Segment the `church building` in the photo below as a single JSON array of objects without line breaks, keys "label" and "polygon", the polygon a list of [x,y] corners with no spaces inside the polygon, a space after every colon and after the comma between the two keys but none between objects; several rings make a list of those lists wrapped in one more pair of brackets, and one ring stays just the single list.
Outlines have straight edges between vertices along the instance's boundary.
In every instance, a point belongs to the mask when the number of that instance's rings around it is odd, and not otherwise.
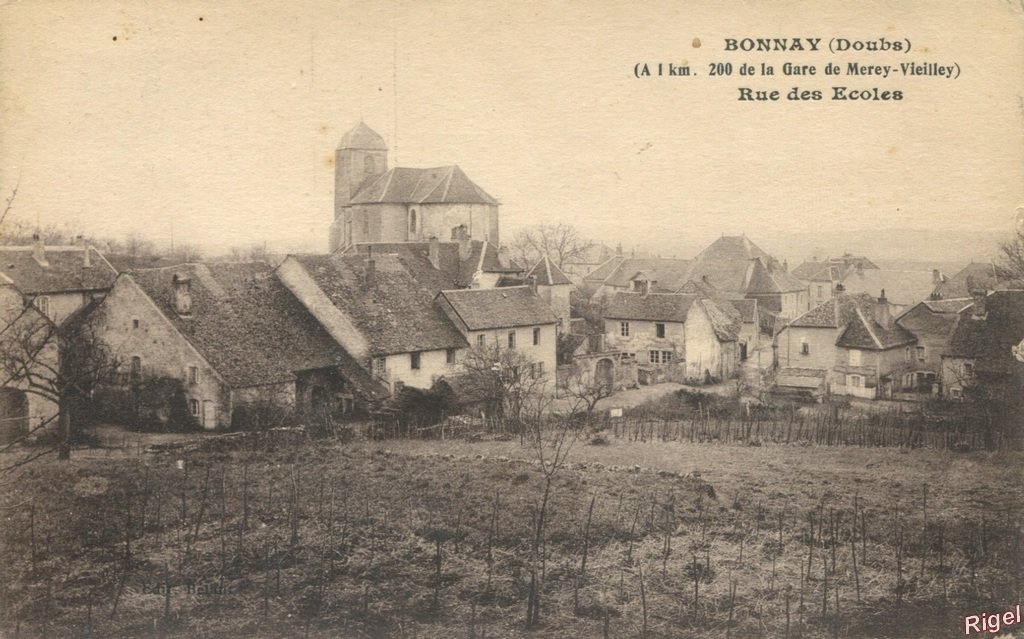
[{"label": "church building", "polygon": [[330,233],[329,247],[331,252],[359,243],[425,241],[433,237],[443,240],[456,239],[453,233],[468,231],[469,238],[499,245],[499,202],[477,185],[456,165],[427,168],[388,167],[388,148],[383,137],[361,122],[343,136],[336,152],[335,214]]}]

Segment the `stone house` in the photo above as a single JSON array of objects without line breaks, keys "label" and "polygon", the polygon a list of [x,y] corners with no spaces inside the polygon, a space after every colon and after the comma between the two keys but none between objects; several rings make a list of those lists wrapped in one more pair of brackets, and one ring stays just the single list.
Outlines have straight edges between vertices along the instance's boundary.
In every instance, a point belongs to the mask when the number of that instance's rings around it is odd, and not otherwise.
[{"label": "stone house", "polygon": [[608,298],[619,292],[641,291],[646,289],[660,293],[673,293],[686,283],[690,261],[671,258],[636,258],[617,255],[610,258],[604,263],[583,278],[583,287],[595,297],[603,297]]},{"label": "stone house", "polygon": [[117,272],[94,247],[86,246],[44,246],[37,235],[33,246],[25,247],[0,246],[0,273],[21,292],[25,303],[34,305],[40,312],[58,325],[94,299],[102,298],[113,285]]},{"label": "stone house", "polygon": [[153,380],[168,381],[182,389],[189,416],[205,429],[227,428],[240,419],[239,408],[254,409],[263,404],[289,409],[327,409],[339,415],[353,415],[386,393],[327,333],[265,263],[208,263],[139,270],[119,276],[111,291],[95,311],[101,336],[121,364],[115,385],[129,387]]},{"label": "stone house", "polygon": [[567,275],[545,255],[527,274],[526,279],[533,282],[538,294],[548,305],[558,319],[559,332],[568,332],[570,323],[570,296],[575,287]]},{"label": "stone house", "polygon": [[59,367],[59,348],[54,337],[56,328],[52,321],[33,305],[24,306],[24,295],[0,274],[0,349],[4,354],[0,358],[0,444],[5,444],[54,425],[59,411],[57,404],[47,395],[31,391],[29,375],[38,375],[44,380],[52,377],[52,372]]},{"label": "stone house", "polygon": [[368,248],[365,253],[361,251],[338,252],[330,255],[289,255],[276,270],[277,276],[343,349],[393,393],[402,386],[429,389],[436,378],[457,372],[456,358],[457,352],[470,346],[465,337],[433,301],[438,292],[455,288],[455,274],[449,269],[442,270],[435,267],[427,254],[409,249],[382,254]]},{"label": "stone house", "polygon": [[834,373],[831,388],[832,393],[871,399],[882,398],[891,398],[901,383],[901,374],[905,369],[904,353],[906,348],[913,348],[918,340],[910,331],[895,322],[883,290],[881,295],[870,309],[856,308],[852,319],[843,329],[836,342],[836,358],[833,368]]},{"label": "stone house", "polygon": [[[438,293],[435,302],[464,337],[471,348],[505,350],[515,350],[528,363],[532,377],[545,377],[554,381],[557,365],[558,317],[530,285],[489,289],[444,290]],[[459,352],[457,362],[462,357]]]},{"label": "stone house", "polygon": [[845,274],[845,269],[843,265],[830,260],[822,261],[808,260],[793,269],[792,274],[803,282],[807,288],[807,310],[814,308],[832,299],[837,285],[841,283]]},{"label": "stone house", "polygon": [[807,310],[807,290],[803,282],[782,268],[770,268],[762,258],[750,259],[742,290],[745,298],[758,300],[759,306],[774,313],[783,320],[792,319]]},{"label": "stone house", "polygon": [[990,292],[976,291],[970,304],[958,312],[947,349],[942,356],[941,384],[943,396],[950,399],[962,399],[970,389],[987,386],[987,392],[998,392],[1001,387],[1019,397],[1024,390],[1020,384],[1024,371],[1024,290],[999,290]]},{"label": "stone house", "polygon": [[926,398],[937,394],[941,388],[939,382],[942,366],[942,356],[946,353],[953,328],[960,312],[971,304],[971,298],[965,299],[930,299],[918,303],[897,317],[896,322],[917,337],[917,343],[904,348],[904,370],[898,385],[901,392],[910,395],[906,398]]},{"label": "stone house", "polygon": [[611,299],[605,312],[606,347],[610,350],[628,353],[637,361],[642,381],[664,381],[703,380],[707,378],[725,379],[736,375],[739,359],[740,314],[727,301],[704,298],[694,295],[655,293],[618,293]]},{"label": "stone house", "polygon": [[383,138],[361,122],[343,136],[335,153],[335,215],[330,229],[329,244],[331,252],[361,242],[391,242],[424,241],[432,237],[445,238],[456,227],[464,227],[471,238],[499,245],[499,202],[477,185],[456,165],[428,168],[388,167],[388,148]]}]

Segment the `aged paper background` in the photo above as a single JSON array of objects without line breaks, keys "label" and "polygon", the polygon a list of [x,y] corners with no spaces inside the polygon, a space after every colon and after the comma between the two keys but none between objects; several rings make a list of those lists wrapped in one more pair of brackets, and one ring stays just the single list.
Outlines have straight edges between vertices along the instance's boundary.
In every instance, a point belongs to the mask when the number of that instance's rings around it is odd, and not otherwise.
[{"label": "aged paper background", "polygon": [[[641,2],[521,3],[506,7],[484,2],[60,2],[38,0],[6,3],[0,9],[0,192],[20,184],[15,215],[42,224],[64,224],[94,235],[120,236],[131,231],[200,244],[211,252],[267,240],[276,250],[324,250],[333,206],[333,150],[341,134],[361,118],[386,136],[396,161],[411,167],[458,163],[502,203],[503,235],[542,220],[560,219],[582,225],[594,239],[686,258],[721,233],[745,232],[770,250],[801,259],[819,235],[929,228],[970,242],[974,232],[1008,233],[1024,192],[1024,10],[1019,2],[714,3]],[[910,61],[960,65],[960,78],[840,78],[847,86],[903,89],[901,102],[741,103],[736,88],[826,88],[836,82],[819,74],[827,61],[893,64]],[[911,39],[912,54],[750,53],[722,51],[726,37],[829,37]],[[775,64],[775,78],[707,78],[710,62]],[[689,63],[699,77],[636,79],[632,69],[637,62]],[[818,78],[783,77],[778,68],[785,62],[819,65]],[[992,252],[988,244],[961,256],[983,258]]]}]

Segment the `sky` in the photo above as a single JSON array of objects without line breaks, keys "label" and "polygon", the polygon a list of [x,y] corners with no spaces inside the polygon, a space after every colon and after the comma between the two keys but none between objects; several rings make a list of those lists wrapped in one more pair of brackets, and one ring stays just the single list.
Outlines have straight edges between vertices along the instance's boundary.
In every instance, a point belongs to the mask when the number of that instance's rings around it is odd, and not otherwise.
[{"label": "sky", "polygon": [[[13,216],[42,224],[63,224],[92,236],[142,234],[164,244],[172,237],[213,251],[265,242],[277,251],[326,250],[334,190],[333,152],[342,134],[362,119],[388,140],[391,164],[422,167],[456,164],[502,204],[502,237],[539,222],[566,221],[601,242],[687,258],[719,235],[744,233],[769,249],[797,237],[810,253],[818,235],[836,237],[889,229],[925,228],[967,237],[970,231],[1010,232],[1015,210],[1024,203],[1024,30],[1021,5],[999,0],[974,3],[761,3],[661,2],[497,3],[468,1],[392,2],[57,2],[6,2],[0,12],[0,194],[19,186]],[[911,52],[729,52],[726,37],[808,38],[911,40]],[[824,77],[827,62],[897,65],[902,62],[959,65],[959,78]],[[793,86],[824,91],[824,101],[741,102],[738,88],[790,90]],[[844,102],[828,100],[833,85],[903,91],[903,101]],[[689,65],[697,77],[633,77],[637,62]],[[782,76],[785,62],[816,65],[815,77]],[[774,77],[740,77],[740,65],[773,64]],[[709,77],[714,61],[733,64],[730,77]]]}]

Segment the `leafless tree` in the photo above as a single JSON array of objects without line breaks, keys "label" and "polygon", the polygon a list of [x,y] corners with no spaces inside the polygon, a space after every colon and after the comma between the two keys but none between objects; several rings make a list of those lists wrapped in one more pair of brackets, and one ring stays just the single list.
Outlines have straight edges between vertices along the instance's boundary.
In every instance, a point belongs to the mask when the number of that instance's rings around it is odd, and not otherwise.
[{"label": "leafless tree", "polygon": [[470,400],[484,405],[490,415],[504,420],[518,429],[522,429],[525,420],[542,414],[552,396],[546,373],[542,371],[519,351],[494,345],[476,346],[469,350],[461,363],[464,370],[462,387]]},{"label": "leafless tree", "polygon": [[611,396],[614,391],[613,383],[596,379],[591,368],[580,362],[576,362],[566,376],[560,387],[562,394],[570,400],[569,408],[570,412],[584,416],[588,423],[598,402]]},{"label": "leafless tree", "polygon": [[596,244],[584,238],[574,226],[560,222],[553,224],[542,224],[520,231],[514,238],[511,244],[513,253],[522,263],[531,265],[546,255],[560,268],[581,257]]},{"label": "leafless tree", "polygon": [[1024,227],[1017,229],[1013,237],[1000,245],[1001,262],[998,266],[998,274],[1003,278],[1013,280],[1024,280]]},{"label": "leafless tree", "polygon": [[0,227],[1,227],[13,208],[13,206],[20,184],[20,179],[19,182],[15,184],[10,196],[6,200],[5,207],[2,214],[0,214]]},{"label": "leafless tree", "polygon": [[116,368],[117,362],[108,348],[98,337],[95,316],[84,311],[58,326],[29,305],[5,322],[0,332],[0,387],[15,388],[57,407],[57,413],[51,420],[32,426],[2,450],[8,449],[52,427],[52,419],[58,419],[56,443],[52,447],[35,451],[26,458],[0,470],[4,472],[46,454],[57,452],[59,459],[69,459],[75,428],[80,424],[75,412],[90,396],[96,384],[107,377]]}]

